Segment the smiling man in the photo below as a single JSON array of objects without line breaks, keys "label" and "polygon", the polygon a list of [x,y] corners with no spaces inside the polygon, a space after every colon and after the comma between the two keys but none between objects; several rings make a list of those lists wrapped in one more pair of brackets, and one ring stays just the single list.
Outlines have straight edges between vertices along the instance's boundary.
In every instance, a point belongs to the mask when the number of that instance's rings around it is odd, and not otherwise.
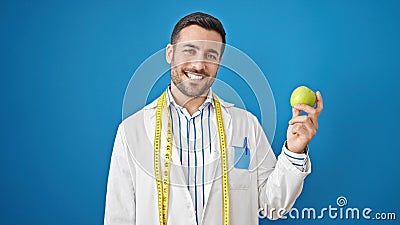
[{"label": "smiling man", "polygon": [[[104,223],[108,225],[136,224],[141,225],[169,224],[174,225],[229,225],[258,224],[259,212],[271,219],[277,219],[290,210],[302,190],[304,178],[311,172],[311,166],[306,147],[318,130],[318,117],[323,108],[322,97],[318,91],[316,108],[305,105],[295,105],[292,111],[293,115],[287,130],[287,140],[282,148],[282,153],[276,158],[260,125],[253,115],[226,102],[213,93],[211,87],[218,73],[225,45],[225,31],[220,21],[212,16],[198,12],[186,16],[177,23],[171,36],[171,42],[166,49],[166,59],[170,66],[171,83],[159,98],[123,121],[118,128],[111,160],[107,191]],[[305,111],[308,115],[301,116],[299,111]]]},{"label": "smiling man", "polygon": [[[171,64],[171,68],[170,72],[172,81],[171,86],[171,91],[177,104],[183,106],[191,115],[204,101],[204,99],[207,95],[211,86],[215,79],[220,66],[220,62],[224,47],[225,40],[219,32],[205,28],[195,24],[191,25],[184,21],[176,26],[171,39],[171,44],[168,44],[166,50],[167,54],[166,58],[167,62]],[[218,27],[221,33],[225,35],[222,25]]]}]

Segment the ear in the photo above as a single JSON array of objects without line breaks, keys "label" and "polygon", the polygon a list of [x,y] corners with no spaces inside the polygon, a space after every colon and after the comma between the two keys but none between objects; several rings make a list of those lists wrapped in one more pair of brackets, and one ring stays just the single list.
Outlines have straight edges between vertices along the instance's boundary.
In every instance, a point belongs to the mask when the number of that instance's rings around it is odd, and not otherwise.
[{"label": "ear", "polygon": [[171,64],[173,56],[173,46],[170,44],[168,44],[166,48],[166,60],[168,64]]},{"label": "ear", "polygon": [[221,61],[219,61],[217,69],[217,74],[219,70],[221,65],[222,60],[222,56],[220,60]]},{"label": "ear", "polygon": [[219,71],[221,64],[220,63],[218,64],[217,73]]}]

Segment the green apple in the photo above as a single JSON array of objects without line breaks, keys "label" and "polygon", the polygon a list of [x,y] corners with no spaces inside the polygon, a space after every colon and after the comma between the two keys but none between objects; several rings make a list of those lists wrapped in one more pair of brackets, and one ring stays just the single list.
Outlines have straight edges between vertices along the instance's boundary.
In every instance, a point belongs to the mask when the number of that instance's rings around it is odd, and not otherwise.
[{"label": "green apple", "polygon": [[299,86],[292,92],[290,100],[290,103],[292,107],[297,104],[305,104],[313,107],[316,101],[316,95],[312,90],[305,86]]}]

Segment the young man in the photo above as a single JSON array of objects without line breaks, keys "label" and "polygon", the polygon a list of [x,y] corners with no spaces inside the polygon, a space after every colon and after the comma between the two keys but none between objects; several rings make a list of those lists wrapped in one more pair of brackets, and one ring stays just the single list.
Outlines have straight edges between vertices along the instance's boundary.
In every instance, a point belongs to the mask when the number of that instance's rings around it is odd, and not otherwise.
[{"label": "young man", "polygon": [[[111,225],[133,224],[142,225],[168,224],[175,225],[258,224],[259,211],[271,219],[276,219],[288,212],[301,192],[304,179],[311,171],[311,165],[307,153],[307,145],[315,134],[318,127],[318,117],[323,107],[321,94],[317,91],[317,104],[316,108],[305,105],[296,105],[293,109],[293,116],[287,130],[287,139],[277,160],[260,125],[255,117],[248,112],[222,100],[212,93],[211,87],[220,67],[225,41],[225,31],[219,20],[205,13],[194,13],[184,17],[176,24],[166,51],[166,59],[170,66],[171,83],[159,98],[122,122],[118,129],[111,160],[106,200],[104,224]],[[300,111],[308,112],[308,116],[301,116]]]}]

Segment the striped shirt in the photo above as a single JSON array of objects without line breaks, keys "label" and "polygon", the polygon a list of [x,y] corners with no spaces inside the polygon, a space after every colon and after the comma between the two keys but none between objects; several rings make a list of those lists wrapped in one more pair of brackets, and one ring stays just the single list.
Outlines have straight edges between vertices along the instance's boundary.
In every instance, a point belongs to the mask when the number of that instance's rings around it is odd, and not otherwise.
[{"label": "striped shirt", "polygon": [[[210,162],[212,151],[219,150],[218,130],[215,116],[215,112],[212,91],[211,89],[202,105],[198,108],[196,112],[190,115],[186,109],[178,105],[174,100],[170,91],[170,85],[167,89],[167,104],[171,118],[173,137],[173,145],[179,149],[179,156],[187,184],[187,187],[193,202],[196,215],[196,222],[200,225],[205,202],[205,187],[204,166]],[[305,171],[308,157],[304,154],[297,154],[290,151],[284,147],[283,151],[289,160],[296,167],[301,171]]]}]

